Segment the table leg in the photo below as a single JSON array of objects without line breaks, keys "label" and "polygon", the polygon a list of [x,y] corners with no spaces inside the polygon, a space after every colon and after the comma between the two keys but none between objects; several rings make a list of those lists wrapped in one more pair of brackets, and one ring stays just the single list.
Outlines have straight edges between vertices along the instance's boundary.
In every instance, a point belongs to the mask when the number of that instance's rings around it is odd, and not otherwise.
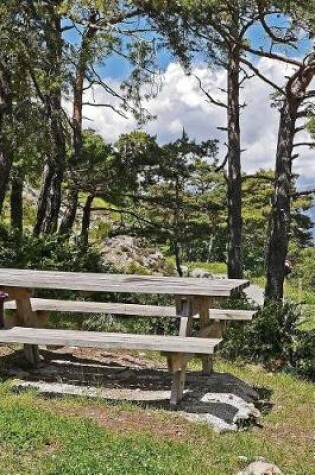
[{"label": "table leg", "polygon": [[182,398],[185,384],[187,363],[189,358],[184,354],[173,354],[168,357],[168,361],[169,369],[173,375],[171,390],[170,406],[175,409],[179,402]]},{"label": "table leg", "polygon": [[[168,369],[173,374],[170,404],[172,408],[175,408],[180,400],[182,399],[184,390],[186,375],[187,364],[192,355],[184,354],[170,354],[167,355]],[[183,337],[190,336],[193,322],[193,300],[190,298],[180,296],[176,298],[176,313],[180,318],[179,336]]]},{"label": "table leg", "polygon": [[[25,290],[25,294],[16,294],[16,302],[18,323],[20,326],[29,327],[37,327],[37,317],[36,312],[33,312],[31,304],[31,293],[26,291]],[[40,360],[39,356],[38,345],[33,345],[25,344],[24,347],[25,355],[26,359],[32,366],[36,366]]]},{"label": "table leg", "polygon": [[[200,322],[200,336],[205,336],[204,331],[209,325],[209,309],[211,304],[215,301],[209,297],[194,297],[194,312],[199,314]],[[202,367],[202,374],[211,374],[213,371],[213,355],[201,355]]]},{"label": "table leg", "polygon": [[191,298],[183,297],[176,297],[176,315],[180,316],[180,321],[179,336],[190,336],[192,328],[193,322],[193,301]]}]

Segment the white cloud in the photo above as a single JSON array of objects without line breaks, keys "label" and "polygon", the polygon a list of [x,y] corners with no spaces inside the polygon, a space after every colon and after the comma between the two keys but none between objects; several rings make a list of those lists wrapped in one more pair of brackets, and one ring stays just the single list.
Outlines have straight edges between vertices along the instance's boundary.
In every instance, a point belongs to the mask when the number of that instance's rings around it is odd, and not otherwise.
[{"label": "white cloud", "polygon": [[[164,73],[163,88],[157,97],[148,101],[146,107],[157,119],[147,124],[145,128],[150,134],[156,135],[160,143],[178,139],[184,127],[191,137],[197,140],[204,140],[210,138],[218,138],[221,143],[221,155],[225,154],[224,143],[226,139],[224,132],[216,130],[218,126],[224,127],[226,123],[226,110],[208,103],[205,96],[200,89],[197,81],[194,77],[185,75],[179,64],[171,63]],[[260,168],[274,168],[279,118],[279,112],[270,106],[270,95],[273,89],[258,78],[253,78],[245,83],[242,93],[242,99],[248,106],[242,110],[241,124],[243,156],[243,170],[251,173]],[[136,122],[133,117],[129,115],[127,120],[119,116],[109,108],[85,107],[84,115],[93,121],[85,120],[84,126],[93,128],[103,135],[106,140],[111,142],[117,139],[120,134],[133,130],[136,126]],[[224,101],[226,94],[220,90],[226,88],[226,72],[219,70],[209,70],[205,64],[196,64],[193,73],[201,79],[203,87],[207,90],[217,99]],[[315,151],[304,148],[299,150],[301,157],[295,161],[293,170],[301,175],[300,183],[315,184]],[[283,83],[290,69],[271,60],[264,58],[259,61],[259,68],[274,81],[279,84]],[[87,97],[88,101],[108,102],[114,105],[117,101],[104,92],[100,87],[96,87],[93,92],[89,92]],[[119,91],[119,84],[112,80],[107,80],[110,86]],[[304,138],[301,133],[299,140]]]}]

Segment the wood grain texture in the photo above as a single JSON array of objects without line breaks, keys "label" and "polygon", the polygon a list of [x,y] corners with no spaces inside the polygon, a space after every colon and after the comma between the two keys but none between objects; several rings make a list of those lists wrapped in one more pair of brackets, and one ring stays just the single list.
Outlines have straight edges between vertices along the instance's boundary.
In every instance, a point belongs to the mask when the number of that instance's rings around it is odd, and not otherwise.
[{"label": "wood grain texture", "polygon": [[[75,313],[100,313],[118,315],[145,317],[178,318],[182,317],[179,312],[178,315],[174,306],[139,305],[137,304],[110,303],[106,303],[83,301],[78,301],[50,299],[45,299],[33,298],[31,301],[33,311],[51,311]],[[210,319],[215,320],[250,321],[255,313],[254,311],[234,310],[210,309],[209,312]],[[5,310],[16,310],[16,303],[13,301],[5,301]],[[193,318],[199,318],[198,313]]]},{"label": "wood grain texture", "polygon": [[36,345],[53,345],[72,346],[96,348],[116,348],[121,349],[162,351],[180,353],[195,353],[212,354],[216,346],[220,343],[221,339],[206,339],[194,337],[162,336],[113,333],[91,332],[71,330],[40,329],[17,327],[13,327],[12,329],[0,330],[0,342],[5,343],[16,343]]},{"label": "wood grain texture", "polygon": [[196,295],[205,296],[229,296],[236,291],[240,291],[248,286],[249,282],[245,280],[227,279],[205,279],[131,275],[111,274],[80,273],[11,269],[1,268],[0,271],[0,289],[8,289],[17,287],[35,289],[58,289],[84,291],[125,292],[130,292],[150,294],[162,294],[192,296]]}]

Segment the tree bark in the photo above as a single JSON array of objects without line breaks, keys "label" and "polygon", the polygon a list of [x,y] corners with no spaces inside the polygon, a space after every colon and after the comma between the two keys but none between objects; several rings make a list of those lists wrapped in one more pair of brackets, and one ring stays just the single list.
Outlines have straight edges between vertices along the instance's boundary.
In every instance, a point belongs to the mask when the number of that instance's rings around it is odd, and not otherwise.
[{"label": "tree bark", "polygon": [[42,184],[37,206],[37,214],[35,223],[33,231],[33,235],[37,237],[43,232],[44,232],[45,220],[49,198],[50,189],[53,175],[53,168],[49,162],[49,160],[46,156],[43,172],[42,179]]},{"label": "tree bark", "polygon": [[0,215],[1,215],[8,185],[13,159],[12,145],[8,139],[6,127],[8,118],[10,120],[12,113],[12,103],[11,76],[5,60],[0,62]]},{"label": "tree bark", "polygon": [[241,187],[242,183],[241,174],[240,117],[240,99],[239,94],[240,72],[240,50],[238,45],[231,45],[228,69],[228,172],[227,176],[228,182],[228,277],[238,279],[243,277],[242,252],[242,210]]},{"label": "tree bark", "polygon": [[290,230],[291,200],[292,164],[292,154],[299,108],[307,97],[306,92],[309,85],[315,74],[315,61],[304,61],[303,66],[289,78],[286,88],[286,92],[280,114],[280,119],[276,157],[275,181],[270,222],[270,234],[267,248],[266,265],[266,276],[265,299],[266,303],[270,300],[281,302],[283,298],[283,287],[285,275],[285,261],[287,256]]},{"label": "tree bark", "polygon": [[24,183],[22,177],[13,177],[11,181],[11,194],[10,198],[11,210],[11,227],[16,230],[22,233],[23,229],[23,187]]},{"label": "tree bark", "polygon": [[93,202],[95,196],[92,194],[93,195],[88,195],[83,210],[82,225],[81,232],[81,236],[83,243],[88,244],[89,240],[89,233],[91,218],[91,209]]},{"label": "tree bark", "polygon": [[49,8],[49,22],[46,26],[46,35],[47,55],[52,69],[47,73],[51,82],[50,89],[45,97],[45,113],[48,126],[50,131],[51,147],[51,153],[46,157],[43,171],[42,188],[39,199],[38,204],[36,221],[34,227],[33,234],[37,236],[42,233],[49,234],[56,232],[61,203],[62,187],[66,157],[66,150],[62,105],[62,81],[61,77],[62,71],[62,49],[63,45],[61,19],[55,12],[55,8],[52,4]]},{"label": "tree bark", "polygon": [[292,115],[290,108],[289,101],[286,99],[281,111],[276,158],[276,165],[275,184],[272,205],[270,235],[267,251],[267,277],[265,295],[267,300],[272,299],[277,301],[281,301],[283,297],[283,288],[285,273],[285,260],[287,255],[288,249],[290,225],[290,198],[292,161],[291,159],[296,118],[296,112]]},{"label": "tree bark", "polygon": [[180,248],[177,241],[176,241],[172,244],[174,245],[175,263],[177,272],[179,276],[179,277],[183,277],[183,272],[181,262],[180,252]]},{"label": "tree bark", "polygon": [[79,195],[79,191],[76,186],[72,185],[69,191],[67,201],[67,208],[63,217],[60,224],[59,231],[60,235],[69,235],[72,231],[75,220],[78,204]]},{"label": "tree bark", "polygon": [[96,15],[94,12],[89,18],[90,24],[87,28],[82,40],[80,55],[76,71],[74,86],[74,97],[72,122],[73,136],[73,155],[71,161],[71,166],[74,172],[70,178],[70,185],[68,197],[68,204],[63,217],[59,230],[60,234],[70,234],[75,221],[78,203],[79,191],[75,176],[75,167],[80,161],[82,154],[82,112],[83,104],[84,84],[90,51],[89,52],[90,45],[97,32],[97,28],[91,26],[95,23]]}]

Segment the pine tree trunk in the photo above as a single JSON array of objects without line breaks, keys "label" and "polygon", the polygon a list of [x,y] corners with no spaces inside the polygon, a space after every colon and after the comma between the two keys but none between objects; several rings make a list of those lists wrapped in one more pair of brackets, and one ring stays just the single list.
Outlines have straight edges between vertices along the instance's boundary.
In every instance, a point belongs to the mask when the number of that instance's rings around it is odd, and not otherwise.
[{"label": "pine tree trunk", "polygon": [[67,208],[60,224],[59,233],[63,235],[70,235],[74,225],[78,205],[79,191],[76,186],[72,186],[69,191],[68,197]]},{"label": "pine tree trunk", "polygon": [[75,176],[75,169],[81,158],[82,154],[82,114],[84,87],[84,80],[86,75],[86,71],[88,63],[90,45],[97,31],[95,27],[91,26],[95,23],[95,12],[89,18],[91,25],[88,26],[86,31],[83,35],[80,54],[75,76],[74,87],[73,118],[72,116],[73,142],[73,155],[71,161],[71,166],[74,171],[70,177],[70,184],[67,208],[65,211],[59,230],[60,234],[70,234],[75,221],[78,203],[79,191]]},{"label": "pine tree trunk", "polygon": [[232,45],[231,47],[228,71],[228,172],[227,176],[228,180],[228,277],[238,279],[243,277],[243,272],[242,257],[241,253],[242,249],[242,210],[241,187],[242,183],[241,174],[240,118],[240,99],[239,95],[240,67],[240,51],[238,45]]},{"label": "pine tree trunk", "polygon": [[291,190],[292,172],[292,153],[299,108],[307,97],[307,90],[315,74],[315,60],[311,55],[309,61],[305,59],[302,66],[290,77],[286,86],[286,92],[280,114],[280,119],[276,159],[275,182],[270,223],[270,233],[267,250],[266,263],[266,277],[265,298],[266,302],[270,300],[281,302],[283,298],[283,287],[285,275],[285,260],[287,256],[290,230],[291,198],[290,194]]},{"label": "pine tree trunk", "polygon": [[91,208],[93,203],[94,197],[94,195],[89,195],[86,200],[85,204],[83,208],[82,226],[81,231],[81,235],[82,241],[86,244],[88,244],[89,238],[89,233],[91,217]]},{"label": "pine tree trunk", "polygon": [[37,215],[33,233],[37,236],[42,233],[49,234],[56,232],[58,225],[58,220],[61,204],[62,186],[66,156],[66,149],[63,120],[61,79],[60,81],[62,62],[62,31],[61,20],[59,16],[55,14],[55,8],[48,10],[51,20],[47,28],[47,32],[46,36],[49,61],[52,66],[52,71],[48,74],[52,74],[54,78],[54,84],[47,97],[46,110],[46,116],[51,132],[51,153],[49,158],[46,158],[43,173],[43,185],[38,203]]},{"label": "pine tree trunk", "polygon": [[10,119],[12,115],[12,94],[10,81],[11,81],[10,75],[7,64],[3,61],[1,61],[0,66],[0,215],[1,215],[8,186],[13,159],[12,147],[7,138],[7,130],[6,132],[7,119]]},{"label": "pine tree trunk", "polygon": [[11,226],[12,228],[21,232],[23,231],[23,187],[24,183],[23,182],[23,178],[19,177],[13,177],[11,181],[11,194],[10,198],[11,212]]},{"label": "pine tree trunk", "polygon": [[38,236],[44,231],[45,219],[48,205],[49,201],[49,196],[50,190],[53,174],[53,168],[48,158],[45,159],[43,174],[42,184],[37,206],[37,214],[35,223],[33,231],[33,236]]},{"label": "pine tree trunk", "polygon": [[275,183],[271,215],[271,223],[266,262],[267,270],[267,278],[265,292],[265,296],[266,300],[274,300],[280,302],[283,298],[283,287],[285,275],[285,260],[287,256],[289,239],[290,225],[290,205],[291,201],[290,194],[292,173],[291,175],[293,142],[295,133],[296,111],[293,115],[288,100],[286,100],[281,110],[280,121],[278,136],[278,144],[276,156],[276,162]]},{"label": "pine tree trunk", "polygon": [[183,272],[181,263],[180,252],[180,248],[177,242],[174,242],[174,249],[175,259],[176,269],[179,276],[179,277],[183,277]]}]

